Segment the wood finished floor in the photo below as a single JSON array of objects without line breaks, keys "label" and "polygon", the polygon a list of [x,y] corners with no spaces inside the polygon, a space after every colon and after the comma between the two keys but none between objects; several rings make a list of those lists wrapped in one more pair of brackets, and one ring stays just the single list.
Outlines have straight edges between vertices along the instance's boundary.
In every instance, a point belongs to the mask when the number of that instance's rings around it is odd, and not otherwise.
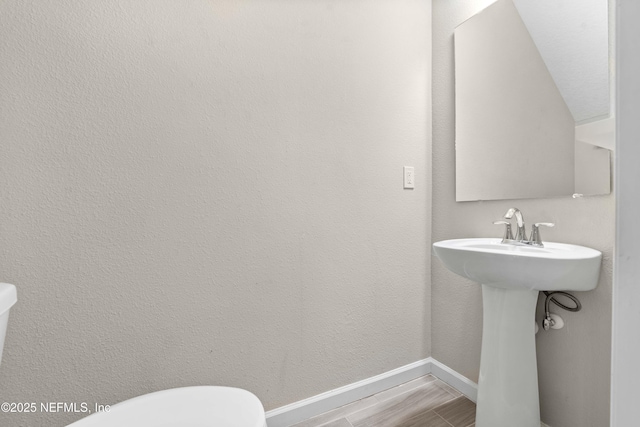
[{"label": "wood finished floor", "polygon": [[458,391],[431,375],[427,375],[409,382],[309,419],[290,427],[470,427],[474,427],[476,406]]}]

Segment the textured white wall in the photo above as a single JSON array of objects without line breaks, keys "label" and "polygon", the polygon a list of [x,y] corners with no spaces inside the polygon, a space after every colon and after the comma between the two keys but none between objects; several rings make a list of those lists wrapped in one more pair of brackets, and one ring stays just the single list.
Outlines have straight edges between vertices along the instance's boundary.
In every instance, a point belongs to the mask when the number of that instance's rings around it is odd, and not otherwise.
[{"label": "textured white wall", "polygon": [[[608,425],[609,418],[612,252],[614,237],[614,199],[612,195],[575,199],[567,198],[455,203],[455,167],[454,134],[455,130],[453,32],[455,27],[492,2],[488,0],[482,2],[466,0],[433,0],[433,195],[432,232],[433,240],[468,237],[499,237],[501,230],[492,225],[493,220],[499,219],[511,205],[522,209],[528,224],[535,220],[556,222],[556,227],[542,232],[545,240],[579,244],[599,249],[604,253],[600,282],[594,291],[576,294],[584,305],[580,313],[559,312],[565,320],[567,327],[558,331],[538,333],[537,341],[542,420],[553,427],[600,427]],[[480,286],[447,271],[437,259],[432,259],[432,341],[433,357],[473,380],[478,380],[482,318],[482,302]]]},{"label": "textured white wall", "polygon": [[[19,301],[12,311],[0,378],[1,401],[114,403],[139,394],[175,386],[215,384],[245,387],[259,395],[268,410],[423,358],[430,354],[429,244],[430,239],[430,2],[425,0],[201,1],[88,1],[4,1],[0,5],[0,278],[18,286]],[[80,416],[72,414],[0,415],[0,425],[62,425]],[[416,190],[402,190],[403,165],[416,166]]]}]

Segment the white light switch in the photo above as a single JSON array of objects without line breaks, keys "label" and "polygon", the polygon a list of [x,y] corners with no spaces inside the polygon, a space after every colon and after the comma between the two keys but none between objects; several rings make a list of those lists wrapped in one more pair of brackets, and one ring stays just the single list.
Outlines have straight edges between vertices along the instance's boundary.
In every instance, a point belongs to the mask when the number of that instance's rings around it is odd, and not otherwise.
[{"label": "white light switch", "polygon": [[415,184],[414,167],[408,166],[404,166],[404,188],[407,189],[413,189]]}]

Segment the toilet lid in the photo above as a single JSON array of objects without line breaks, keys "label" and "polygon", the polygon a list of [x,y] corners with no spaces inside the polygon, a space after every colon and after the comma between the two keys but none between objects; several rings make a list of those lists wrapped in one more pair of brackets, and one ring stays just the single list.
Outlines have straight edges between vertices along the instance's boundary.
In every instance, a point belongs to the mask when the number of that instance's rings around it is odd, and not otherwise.
[{"label": "toilet lid", "polygon": [[111,407],[109,412],[102,412],[94,414],[70,425],[68,427],[213,427],[265,427],[265,414],[261,403],[255,395],[243,389],[215,386],[197,386],[171,389],[148,394],[127,400]]},{"label": "toilet lid", "polygon": [[13,285],[5,283],[0,283],[0,315],[4,314],[8,310],[17,302],[17,296],[16,287]]}]

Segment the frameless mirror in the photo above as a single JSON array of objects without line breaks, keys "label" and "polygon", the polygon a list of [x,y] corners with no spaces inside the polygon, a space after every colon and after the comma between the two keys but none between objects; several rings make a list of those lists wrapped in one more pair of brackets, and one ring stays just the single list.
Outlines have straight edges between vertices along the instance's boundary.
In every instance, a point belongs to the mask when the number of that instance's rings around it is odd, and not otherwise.
[{"label": "frameless mirror", "polygon": [[610,151],[613,147],[613,119],[610,115],[609,53],[609,21],[607,0],[499,0],[455,28],[456,149],[456,201],[554,197],[575,195],[609,194],[610,190]]}]

